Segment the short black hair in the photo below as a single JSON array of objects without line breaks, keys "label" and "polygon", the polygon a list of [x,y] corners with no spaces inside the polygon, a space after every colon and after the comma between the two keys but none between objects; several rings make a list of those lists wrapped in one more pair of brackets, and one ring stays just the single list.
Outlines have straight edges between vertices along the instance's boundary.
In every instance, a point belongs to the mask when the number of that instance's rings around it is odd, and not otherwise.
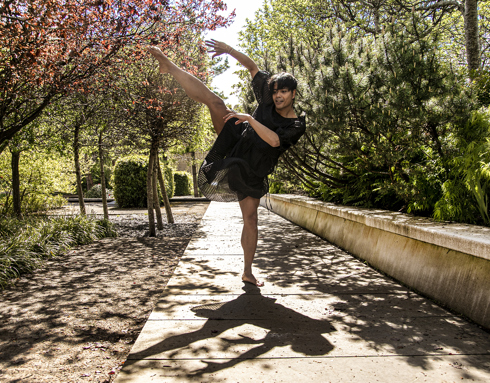
[{"label": "short black hair", "polygon": [[274,85],[277,84],[277,89],[281,89],[286,88],[291,91],[297,89],[297,81],[295,77],[289,73],[285,72],[283,72],[273,76],[270,78],[268,83],[270,91],[272,95],[274,89]]}]

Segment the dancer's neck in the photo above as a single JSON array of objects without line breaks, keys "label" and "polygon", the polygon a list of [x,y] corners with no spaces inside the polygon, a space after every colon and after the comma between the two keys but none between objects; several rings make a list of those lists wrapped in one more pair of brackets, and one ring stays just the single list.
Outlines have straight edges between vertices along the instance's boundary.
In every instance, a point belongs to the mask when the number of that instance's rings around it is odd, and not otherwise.
[{"label": "dancer's neck", "polygon": [[291,107],[292,108],[283,109],[279,109],[275,108],[276,112],[281,116],[285,118],[297,118],[297,116],[293,108]]}]

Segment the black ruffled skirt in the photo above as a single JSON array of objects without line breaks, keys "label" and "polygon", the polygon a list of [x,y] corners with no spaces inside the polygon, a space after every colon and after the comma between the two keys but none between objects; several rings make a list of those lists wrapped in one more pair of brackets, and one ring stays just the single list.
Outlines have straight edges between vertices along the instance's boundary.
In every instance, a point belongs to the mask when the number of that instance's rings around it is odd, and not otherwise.
[{"label": "black ruffled skirt", "polygon": [[225,202],[233,202],[240,201],[249,196],[258,199],[267,193],[269,188],[267,175],[261,177],[259,169],[253,169],[251,164],[256,163],[259,155],[254,149],[254,141],[256,135],[251,127],[245,123],[235,125],[236,119],[231,119],[225,125],[212,148],[206,157],[200,169],[198,177],[198,185],[203,195],[212,201]]}]

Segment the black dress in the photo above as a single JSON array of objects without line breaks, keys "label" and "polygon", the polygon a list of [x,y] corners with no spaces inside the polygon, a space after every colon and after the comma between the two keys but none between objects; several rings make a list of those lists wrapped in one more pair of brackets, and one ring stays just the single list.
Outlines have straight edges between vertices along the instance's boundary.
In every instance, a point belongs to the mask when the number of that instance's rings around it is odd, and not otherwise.
[{"label": "black dress", "polygon": [[198,182],[199,187],[204,196],[214,201],[225,202],[240,201],[247,197],[260,198],[267,193],[269,188],[267,176],[272,173],[278,161],[279,156],[298,141],[305,131],[305,117],[291,118],[285,118],[279,115],[276,111],[268,85],[269,73],[260,70],[251,81],[258,106],[252,115],[256,120],[275,132],[279,137],[281,146],[273,147],[260,138],[251,126],[246,122],[235,125],[236,119],[230,119],[225,125],[209,153],[206,157],[199,171]]}]

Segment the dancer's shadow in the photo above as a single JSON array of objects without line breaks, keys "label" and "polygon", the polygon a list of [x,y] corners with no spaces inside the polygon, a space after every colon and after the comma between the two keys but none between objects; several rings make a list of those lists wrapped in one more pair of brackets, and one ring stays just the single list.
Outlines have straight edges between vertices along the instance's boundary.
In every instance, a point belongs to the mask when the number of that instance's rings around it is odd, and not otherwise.
[{"label": "dancer's shadow", "polygon": [[[224,302],[200,305],[192,308],[197,317],[209,318],[200,329],[192,332],[171,336],[159,343],[142,351],[138,354],[133,354],[131,358],[146,357],[170,351],[171,359],[177,359],[181,350],[198,341],[219,337],[220,341],[224,344],[219,351],[226,351],[236,345],[250,345],[249,349],[240,355],[225,362],[219,363],[209,360],[203,361],[207,366],[196,371],[185,371],[189,376],[197,376],[229,368],[245,360],[259,357],[278,347],[290,347],[294,353],[311,356],[321,356],[329,353],[333,348],[329,341],[322,335],[335,330],[328,321],[313,319],[277,303],[275,298],[265,297],[259,294],[260,290],[254,287],[246,287],[246,293],[228,302]],[[218,336],[229,329],[241,327],[244,323],[268,330],[263,338],[256,339],[238,333],[241,339],[231,339]],[[202,356],[203,348],[196,351]],[[224,355],[220,360],[230,358]]]}]

